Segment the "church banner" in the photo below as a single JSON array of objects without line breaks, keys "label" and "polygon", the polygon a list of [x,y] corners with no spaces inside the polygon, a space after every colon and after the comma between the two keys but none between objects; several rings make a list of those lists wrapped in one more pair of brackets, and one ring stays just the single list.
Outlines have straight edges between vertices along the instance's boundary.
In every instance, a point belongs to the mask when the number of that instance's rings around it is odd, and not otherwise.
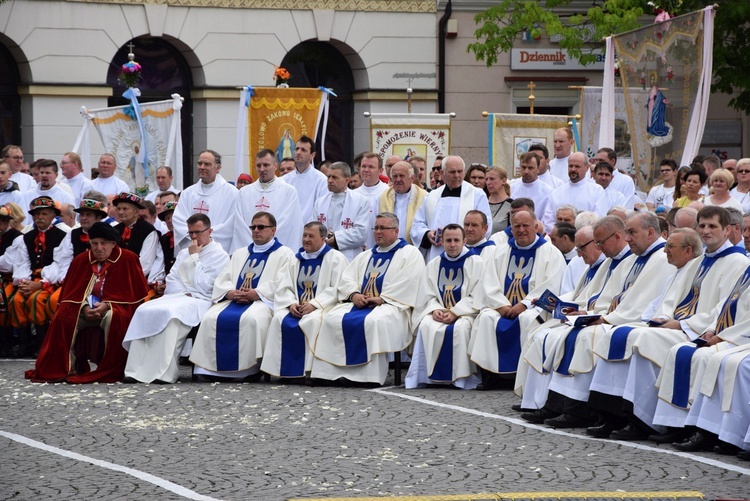
[{"label": "church banner", "polygon": [[437,156],[448,156],[450,151],[451,131],[451,114],[370,114],[370,149],[384,159],[390,156],[395,155],[407,160],[415,155],[426,159],[428,167],[433,164]]},{"label": "church banner", "polygon": [[666,20],[607,39],[608,53],[605,71],[602,111],[602,135],[612,136],[611,126],[617,115],[613,89],[621,83],[628,126],[631,131],[632,157],[636,166],[638,186],[644,191],[660,176],[656,167],[662,158],[673,158],[681,165],[686,165],[698,153],[704,130],[711,84],[714,12],[711,6],[703,10]]},{"label": "church banner", "polygon": [[[637,134],[641,135],[638,141],[647,141],[645,108],[641,110],[634,110],[635,127],[629,124],[624,95],[622,88],[615,88],[615,136],[614,145],[601,143],[599,137],[599,133],[602,110],[602,87],[587,86],[581,89],[581,150],[590,158],[594,156],[600,147],[610,147],[614,149],[617,156],[617,169],[635,175],[635,170],[631,142],[633,141],[632,136]],[[640,89],[630,89],[631,94],[640,94],[645,101],[647,92]]]},{"label": "church banner", "polygon": [[[242,108],[246,107],[249,154],[249,159],[242,151],[238,151],[236,163],[236,177],[243,172],[249,172],[253,179],[257,179],[257,173],[252,159],[259,150],[266,149],[274,150],[277,162],[286,157],[294,157],[294,150],[297,139],[304,135],[316,139],[319,127],[323,126],[323,138],[327,121],[328,95],[331,91],[327,89],[317,88],[249,87],[244,87],[240,104],[240,114],[244,113]],[[238,144],[241,140],[241,133],[245,131],[241,118],[238,124]],[[322,141],[317,149],[321,152],[321,159],[324,159],[325,146]]]},{"label": "church banner", "polygon": [[496,166],[501,166],[507,171],[509,179],[519,177],[519,158],[533,143],[540,143],[546,146],[550,152],[551,157],[553,153],[553,141],[554,131],[559,128],[569,127],[569,116],[543,115],[532,115],[489,113],[488,118],[488,141],[489,163]]},{"label": "church banner", "polygon": [[[139,104],[142,128],[138,124],[132,105],[81,111],[85,121],[84,126],[73,150],[81,155],[86,175],[90,173],[90,150],[88,134],[91,124],[95,127],[106,152],[115,156],[117,166],[115,176],[127,183],[134,193],[144,195],[157,188],[155,177],[156,170],[162,166],[173,167],[174,185],[180,189],[183,182],[182,178],[181,97],[175,93],[172,100]],[[142,149],[145,149],[146,157],[141,165],[139,157]],[[141,133],[145,139],[144,146]]]}]

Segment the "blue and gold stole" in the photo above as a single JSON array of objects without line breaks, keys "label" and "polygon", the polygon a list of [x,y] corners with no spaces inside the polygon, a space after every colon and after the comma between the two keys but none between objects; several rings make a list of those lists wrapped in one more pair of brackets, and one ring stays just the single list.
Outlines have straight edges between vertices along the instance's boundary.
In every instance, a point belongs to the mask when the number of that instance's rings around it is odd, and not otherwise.
[{"label": "blue and gold stole", "polygon": [[[242,316],[252,303],[240,305],[232,301],[217,317],[216,330],[216,362],[218,371],[239,371],[239,355],[240,321]],[[249,254],[237,280],[236,289],[243,289],[256,288],[260,280],[269,256],[282,246],[276,238],[273,244],[266,252],[255,252],[253,243],[248,246]]]},{"label": "blue and gold stole", "polygon": [[[345,347],[346,361],[346,366],[361,365],[369,362],[365,330],[365,321],[368,314],[372,312],[374,308],[359,308],[352,304],[351,310],[342,317],[342,327]],[[382,290],[384,277],[396,252],[407,245],[405,239],[399,239],[398,243],[388,251],[380,252],[374,246],[366,268],[360,292],[374,297],[379,297]]]},{"label": "blue and gold stole", "polygon": [[613,272],[617,267],[621,263],[628,257],[633,253],[628,249],[625,254],[620,258],[613,258],[610,263],[608,269],[607,274],[603,283],[602,287],[599,292],[590,297],[587,303],[586,309],[589,311],[593,310],[595,304],[604,288],[606,287],[607,281]]},{"label": "blue and gold stole", "polygon": [[652,255],[656,252],[664,248],[665,244],[666,243],[662,242],[653,247],[650,251],[642,255],[638,256],[625,279],[621,292],[614,297],[607,312],[610,313],[615,310],[624,295],[634,283]]},{"label": "blue and gold stole", "polygon": [[[462,299],[462,286],[466,278],[464,270],[464,263],[467,258],[476,254],[471,249],[466,254],[454,260],[447,259],[445,252],[442,253],[438,275],[438,290],[441,295],[441,301],[445,309],[451,309]],[[433,371],[429,376],[430,380],[453,382],[453,335],[454,323],[446,326],[440,351]]]},{"label": "blue and gold stole", "polygon": [[[280,377],[303,377],[305,373],[305,359],[307,351],[306,336],[299,326],[300,319],[288,313],[281,322],[281,334],[282,338],[280,362]],[[302,256],[303,248],[295,255],[300,264],[296,280],[297,295],[300,306],[309,303],[316,295],[320,272],[325,255],[332,249],[325,243],[317,257],[307,259]]]}]

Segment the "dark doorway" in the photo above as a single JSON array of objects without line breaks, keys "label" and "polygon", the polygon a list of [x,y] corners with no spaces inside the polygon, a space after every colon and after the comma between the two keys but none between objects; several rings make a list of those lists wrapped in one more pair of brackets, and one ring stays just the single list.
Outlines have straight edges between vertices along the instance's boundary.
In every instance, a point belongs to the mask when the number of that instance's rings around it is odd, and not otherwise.
[{"label": "dark doorway", "polygon": [[0,44],[0,145],[4,145],[13,144],[22,146],[21,129],[20,99],[17,88],[20,81],[18,68],[15,60],[6,47]]},{"label": "dark doorway", "polygon": [[[292,87],[316,87],[323,86],[333,90],[337,97],[330,96],[329,118],[325,143],[325,160],[351,162],[353,158],[353,103],[351,94],[355,84],[351,68],[345,57],[332,44],[315,41],[308,41],[295,46],[283,59],[281,66],[287,69],[293,77],[288,83]],[[318,152],[316,156],[316,165],[321,162],[320,141],[320,133],[315,142]]]},{"label": "dark doorway", "polygon": [[172,93],[178,93],[184,98],[181,116],[183,155],[182,175],[184,188],[193,183],[192,167],[193,137],[192,102],[190,98],[190,90],[192,86],[192,78],[189,65],[177,48],[161,38],[149,37],[140,37],[130,41],[118,50],[110,65],[107,76],[107,83],[113,86],[113,96],[108,99],[108,106],[128,105],[130,101],[122,97],[125,87],[118,82],[118,74],[122,65],[128,61],[129,45],[132,41],[135,59],[143,68],[138,88],[142,92],[138,102],[145,103],[170,99]]}]

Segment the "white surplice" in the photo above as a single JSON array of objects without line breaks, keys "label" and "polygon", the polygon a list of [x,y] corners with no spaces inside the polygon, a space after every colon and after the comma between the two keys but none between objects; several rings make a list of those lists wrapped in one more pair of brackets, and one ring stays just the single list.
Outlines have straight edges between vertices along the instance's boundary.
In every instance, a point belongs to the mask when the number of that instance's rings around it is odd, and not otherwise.
[{"label": "white surplice", "polygon": [[337,249],[344,254],[349,261],[362,252],[367,238],[371,206],[370,201],[356,192],[347,188],[344,193],[336,194],[329,192],[315,202],[309,221],[318,221],[325,225],[329,230],[334,232]]},{"label": "white surplice", "polygon": [[200,181],[184,190],[173,214],[173,227],[175,247],[175,253],[190,246],[190,240],[187,234],[187,220],[193,213],[201,213],[206,215],[211,219],[212,238],[216,241],[229,253],[233,236],[235,203],[239,191],[224,179],[221,175],[217,175],[213,183],[205,184]]},{"label": "white surplice", "polygon": [[311,164],[302,174],[296,169],[284,176],[284,181],[296,189],[300,212],[300,222],[304,224],[308,221],[309,214],[311,214],[316,201],[328,193],[327,180],[327,176],[317,169]]},{"label": "white surplice", "polygon": [[142,304],[135,312],[123,341],[124,348],[129,352],[125,375],[141,382],[148,383],[158,379],[165,382],[175,383],[179,376],[178,360],[189,331],[201,322],[203,316],[211,305],[211,297],[214,283],[219,273],[229,263],[229,256],[217,242],[211,241],[198,253],[190,254],[188,249],[181,250],[166,280],[166,287],[164,296]]},{"label": "white surplice", "polygon": [[296,251],[301,245],[303,221],[300,210],[297,190],[280,178],[274,178],[270,183],[263,183],[259,180],[242,188],[239,192],[235,205],[234,224],[234,235],[231,246],[231,253],[240,248],[247,247],[252,241],[252,234],[249,227],[252,223],[252,217],[258,212],[268,212],[276,218],[277,227],[275,236],[281,244]]},{"label": "white surplice", "polygon": [[[388,184],[381,181],[378,181],[374,186],[367,186],[364,184],[354,190],[357,193],[367,198],[370,204],[370,213],[369,222],[367,230],[367,239],[365,245],[366,249],[372,248],[375,245],[374,236],[372,229],[374,225],[376,216],[379,212],[379,200],[381,195],[388,190]],[[403,234],[399,236],[403,238]]]},{"label": "white surplice", "polygon": [[93,189],[105,195],[116,195],[123,192],[131,192],[130,188],[128,184],[118,178],[114,175],[107,178],[104,178],[100,176],[91,181],[92,189]]},{"label": "white surplice", "polygon": [[[349,263],[342,253],[331,248],[324,256],[319,269],[305,276],[300,276],[300,259],[294,259],[287,270],[283,272],[277,289],[274,295],[274,315],[267,332],[266,340],[261,367],[263,372],[280,377],[285,377],[281,374],[282,356],[284,341],[282,333],[282,322],[290,314],[289,307],[293,304],[301,304],[298,289],[299,280],[315,280],[311,285],[315,290],[315,296],[308,301],[317,308],[299,319],[299,328],[304,333],[306,348],[304,360],[304,372],[290,377],[300,377],[311,370],[313,358],[313,351],[323,319],[327,313],[337,302],[337,288],[344,271]],[[304,258],[317,257],[321,250],[311,256],[303,252]],[[309,270],[302,270],[306,275]]]},{"label": "white surplice", "polygon": [[552,186],[543,182],[540,178],[531,183],[527,183],[523,182],[522,178],[516,178],[510,182],[511,196],[513,199],[522,198],[528,198],[534,201],[535,209],[535,214],[537,218],[544,214],[550,195],[555,190]]},{"label": "white surplice", "polygon": [[83,195],[89,191],[94,189],[93,186],[92,181],[85,176],[83,172],[80,173],[69,179],[60,175],[59,182],[66,185],[70,188],[76,207],[79,205]]},{"label": "white surplice", "polygon": [[589,179],[583,179],[575,183],[568,181],[567,184],[551,193],[544,213],[537,216],[542,222],[547,233],[551,232],[556,220],[556,212],[558,208],[564,205],[571,205],[575,207],[580,211],[592,211],[603,217],[607,214],[607,200],[605,196],[604,191],[601,187]]},{"label": "white surplice", "polygon": [[[333,380],[343,377],[354,381],[384,384],[388,371],[387,354],[405,349],[412,341],[411,313],[417,302],[417,286],[425,269],[424,258],[414,246],[406,245],[396,250],[384,273],[382,269],[385,263],[379,261],[369,266],[373,250],[366,251],[355,258],[346,269],[338,286],[338,302],[325,317],[317,341],[311,377]],[[371,309],[364,320],[364,333],[366,340],[366,362],[355,365],[347,365],[346,342],[342,322],[346,314],[353,310],[354,306],[348,299],[354,294],[361,292],[368,278],[373,278],[373,272],[375,277],[383,276],[379,296],[385,303]],[[376,248],[377,252],[386,252],[401,244],[401,239],[386,249]]]}]

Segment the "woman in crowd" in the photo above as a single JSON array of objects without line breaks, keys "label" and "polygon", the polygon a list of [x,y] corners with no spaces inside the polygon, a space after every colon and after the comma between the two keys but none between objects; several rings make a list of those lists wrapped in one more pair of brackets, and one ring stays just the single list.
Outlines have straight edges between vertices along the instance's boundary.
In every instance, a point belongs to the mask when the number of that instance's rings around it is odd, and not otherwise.
[{"label": "woman in crowd", "polygon": [[743,158],[738,161],[736,167],[737,178],[738,184],[729,192],[733,197],[739,201],[742,206],[742,212],[746,213],[750,212],[750,158]]},{"label": "woman in crowd", "polygon": [[709,179],[709,185],[712,194],[704,199],[704,205],[708,206],[713,205],[728,208],[735,208],[741,212],[743,209],[741,203],[732,196],[729,191],[734,182],[734,176],[726,169],[720,168],[713,172]]},{"label": "woman in crowd", "polygon": [[477,188],[481,189],[487,193],[486,184],[486,175],[487,169],[484,165],[475,163],[470,166],[465,175],[464,180],[470,183]]},{"label": "woman in crowd", "polygon": [[686,207],[693,202],[703,202],[703,197],[699,192],[707,178],[706,172],[696,169],[692,169],[685,175],[685,179],[683,183],[681,183],[681,194],[684,193],[682,197],[675,199],[673,206],[681,208]]},{"label": "woman in crowd", "polygon": [[503,230],[508,226],[509,222],[510,203],[512,202],[510,195],[510,187],[507,180],[507,173],[504,168],[497,166],[491,166],[486,171],[486,189],[492,217],[491,225],[493,234]]}]

